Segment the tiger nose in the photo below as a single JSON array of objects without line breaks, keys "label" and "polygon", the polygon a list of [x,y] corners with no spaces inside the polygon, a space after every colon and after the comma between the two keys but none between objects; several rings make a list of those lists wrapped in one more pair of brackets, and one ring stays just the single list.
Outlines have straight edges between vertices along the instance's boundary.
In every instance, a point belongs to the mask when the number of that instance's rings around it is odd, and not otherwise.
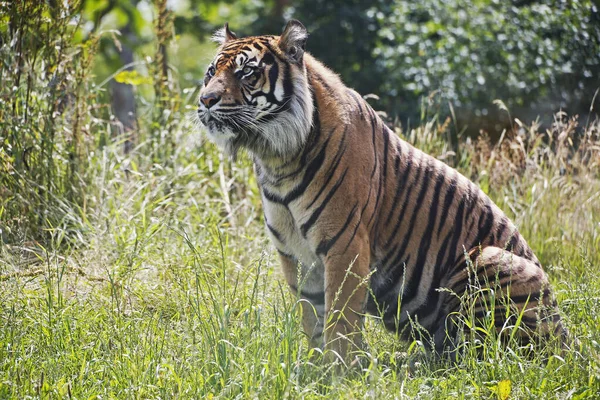
[{"label": "tiger nose", "polygon": [[213,106],[222,98],[214,93],[207,93],[209,94],[202,95],[200,100],[207,108],[211,108]]}]

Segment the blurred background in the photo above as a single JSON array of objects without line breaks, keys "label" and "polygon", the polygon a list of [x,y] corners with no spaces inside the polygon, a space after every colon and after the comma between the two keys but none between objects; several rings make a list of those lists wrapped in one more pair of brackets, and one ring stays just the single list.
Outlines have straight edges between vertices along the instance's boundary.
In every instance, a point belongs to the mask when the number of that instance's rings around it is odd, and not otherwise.
[{"label": "blurred background", "polygon": [[[473,136],[482,129],[496,137],[510,124],[507,115],[492,103],[496,99],[502,100],[514,116],[526,121],[541,117],[543,122],[551,122],[553,113],[560,110],[587,118],[595,92],[600,86],[600,14],[597,1],[532,0],[503,1],[497,0],[425,0],[417,2],[402,0],[369,0],[353,1],[331,0],[246,0],[236,1],[170,0],[165,3],[173,23],[168,32],[167,63],[182,88],[192,88],[199,84],[207,64],[213,56],[215,47],[208,39],[213,31],[227,22],[240,35],[279,34],[287,19],[296,18],[305,24],[311,35],[307,45],[309,51],[342,76],[343,80],[362,94],[376,94],[380,99],[371,101],[374,107],[406,125],[419,124],[425,101],[428,108],[445,117],[454,109],[459,126]],[[101,35],[100,58],[94,72],[101,81],[126,64],[145,76],[146,57],[153,53],[154,32],[152,28],[158,11],[151,1],[141,0],[85,0],[81,33],[83,37],[93,32],[113,32]],[[125,89],[113,84],[112,91],[115,101],[134,101]]]}]

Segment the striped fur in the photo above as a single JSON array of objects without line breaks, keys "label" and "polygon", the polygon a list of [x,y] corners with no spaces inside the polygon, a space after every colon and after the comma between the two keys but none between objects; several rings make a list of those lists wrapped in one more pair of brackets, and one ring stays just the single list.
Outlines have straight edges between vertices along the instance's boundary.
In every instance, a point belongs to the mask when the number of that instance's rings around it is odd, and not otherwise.
[{"label": "striped fur", "polygon": [[[291,290],[303,300],[303,326],[313,345],[336,351],[343,358],[361,343],[361,329],[364,312],[380,315],[386,327],[404,337],[410,336],[415,322],[433,338],[437,352],[452,345],[459,332],[448,317],[461,310],[461,303],[450,291],[460,296],[477,281],[488,285],[496,281],[500,294],[512,298],[490,311],[484,301],[475,303],[475,317],[494,314],[498,331],[512,321],[506,307],[521,315],[523,340],[531,340],[533,331],[546,335],[564,332],[548,288],[547,278],[534,254],[514,225],[479,188],[455,170],[403,141],[390,130],[360,95],[344,85],[336,75],[303,50],[307,32],[299,22],[291,21],[280,36],[261,36],[238,39],[226,28],[218,35],[221,46],[208,72],[201,94],[199,118],[208,129],[209,136],[232,154],[244,147],[253,155],[262,197],[267,231],[279,253],[284,273]],[[254,75],[250,80],[241,74],[247,64]],[[204,102],[212,97],[221,99],[209,109]]]}]

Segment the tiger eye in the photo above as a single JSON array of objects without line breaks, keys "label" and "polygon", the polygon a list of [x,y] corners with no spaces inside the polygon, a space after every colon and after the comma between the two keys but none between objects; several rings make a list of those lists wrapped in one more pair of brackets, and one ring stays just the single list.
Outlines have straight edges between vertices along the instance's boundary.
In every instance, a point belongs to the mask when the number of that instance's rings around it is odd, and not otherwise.
[{"label": "tiger eye", "polygon": [[214,76],[215,72],[215,68],[212,66],[210,66],[207,71],[207,76],[211,77]]}]

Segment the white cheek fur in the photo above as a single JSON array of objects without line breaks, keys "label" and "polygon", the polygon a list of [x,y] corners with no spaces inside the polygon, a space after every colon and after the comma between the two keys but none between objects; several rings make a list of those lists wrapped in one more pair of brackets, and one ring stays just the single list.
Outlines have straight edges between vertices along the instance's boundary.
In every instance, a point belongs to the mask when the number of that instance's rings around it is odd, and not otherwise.
[{"label": "white cheek fur", "polygon": [[231,140],[236,137],[236,134],[228,128],[224,128],[223,130],[219,131],[212,131],[210,128],[206,127],[207,134],[210,140],[219,146],[225,148]]},{"label": "white cheek fur", "polygon": [[[255,132],[263,137],[265,148],[261,149],[254,148],[250,151],[260,158],[265,155],[279,157],[284,159],[295,154],[304,145],[312,126],[312,119],[314,106],[312,96],[304,70],[294,67],[291,71],[294,88],[294,93],[289,102],[289,108],[284,112],[279,113],[273,120],[257,125]],[[218,131],[206,127],[209,139],[230,154],[235,154],[236,150],[232,140],[238,135],[229,128],[225,127]],[[258,98],[256,119],[272,111],[266,108],[266,100],[263,96]],[[277,99],[284,98],[283,83],[281,76],[277,81],[274,93]]]},{"label": "white cheek fur", "polygon": [[[272,150],[275,154],[284,158],[287,156],[295,154],[304,144],[312,127],[312,117],[314,107],[312,97],[304,71],[297,69],[292,71],[294,88],[294,94],[290,101],[289,109],[279,115],[273,120],[261,126],[261,132],[264,136],[270,148],[264,150]],[[275,91],[279,96],[283,97],[283,89],[279,83]],[[255,155],[260,157],[260,153]]]}]

